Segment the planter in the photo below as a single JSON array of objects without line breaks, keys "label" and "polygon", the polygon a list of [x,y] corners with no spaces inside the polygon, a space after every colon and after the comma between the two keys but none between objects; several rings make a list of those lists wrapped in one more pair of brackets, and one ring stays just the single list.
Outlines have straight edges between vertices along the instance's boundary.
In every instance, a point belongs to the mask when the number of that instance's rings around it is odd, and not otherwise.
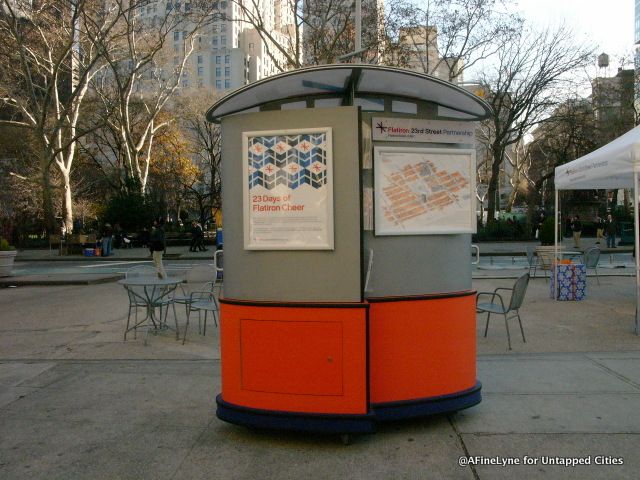
[{"label": "planter", "polygon": [[17,251],[15,250],[10,250],[6,251],[0,251],[0,277],[10,276],[13,268],[14,261]]}]

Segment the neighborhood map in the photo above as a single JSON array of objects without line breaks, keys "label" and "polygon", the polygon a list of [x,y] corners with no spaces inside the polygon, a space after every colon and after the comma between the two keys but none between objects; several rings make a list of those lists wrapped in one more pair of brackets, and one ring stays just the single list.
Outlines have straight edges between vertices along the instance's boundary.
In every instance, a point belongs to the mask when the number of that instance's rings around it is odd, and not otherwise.
[{"label": "neighborhood map", "polygon": [[437,233],[449,230],[456,231],[469,227],[472,205],[472,201],[469,174],[469,156],[444,154],[421,154],[401,152],[384,152],[376,168],[377,185],[379,186],[377,199],[380,203],[376,220],[380,225],[383,234],[385,230],[400,233]]}]

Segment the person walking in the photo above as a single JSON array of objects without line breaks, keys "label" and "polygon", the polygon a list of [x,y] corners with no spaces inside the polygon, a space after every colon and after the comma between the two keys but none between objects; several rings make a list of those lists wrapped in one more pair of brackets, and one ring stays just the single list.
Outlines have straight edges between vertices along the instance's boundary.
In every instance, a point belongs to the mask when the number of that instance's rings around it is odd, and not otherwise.
[{"label": "person walking", "polygon": [[606,219],[604,228],[606,236],[607,248],[617,248],[615,242],[617,226],[615,220],[613,219],[611,214],[608,214]]},{"label": "person walking", "polygon": [[113,230],[110,223],[105,223],[102,233],[102,257],[109,257],[112,253],[112,244]]},{"label": "person walking", "polygon": [[601,244],[600,240],[605,238],[604,236],[604,232],[605,222],[603,218],[598,215],[597,214],[595,219],[596,227],[596,244]]},{"label": "person walking", "polygon": [[194,219],[191,224],[191,228],[190,232],[192,236],[189,251],[191,252],[195,252],[197,248],[198,241],[197,234],[198,236],[197,229],[197,223]]},{"label": "person walking", "polygon": [[154,220],[152,229],[149,240],[149,246],[159,278],[165,279],[167,276],[163,266],[163,254],[166,247],[166,242],[164,228],[164,223],[161,218],[157,220]]},{"label": "person walking", "polygon": [[575,215],[572,222],[571,227],[573,234],[574,248],[581,249],[580,240],[582,230],[582,226],[579,215]]}]

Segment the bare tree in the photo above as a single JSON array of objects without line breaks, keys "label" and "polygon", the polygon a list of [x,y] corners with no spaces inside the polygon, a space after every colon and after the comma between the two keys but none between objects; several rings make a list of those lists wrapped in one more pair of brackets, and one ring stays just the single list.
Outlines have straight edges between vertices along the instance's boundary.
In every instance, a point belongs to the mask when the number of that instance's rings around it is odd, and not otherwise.
[{"label": "bare tree", "polygon": [[[240,10],[239,18],[228,18],[247,26],[264,45],[266,53],[279,71],[311,65],[337,63],[340,57],[354,51],[355,45],[355,35],[354,4],[343,0],[276,0],[276,14],[264,7],[264,3],[259,0],[233,0]],[[362,46],[367,51],[358,57],[360,61],[375,62],[379,60],[379,51],[381,47],[381,23],[382,15],[379,2],[369,1],[362,4],[363,24]]]},{"label": "bare tree", "polygon": [[501,50],[522,27],[523,21],[519,16],[508,11],[509,0],[427,0],[418,4],[405,0],[395,0],[387,5],[388,13],[383,21],[387,40],[385,59],[386,63],[407,67],[433,75],[440,76],[450,81],[462,76],[464,71],[489,58]]},{"label": "bare tree", "polygon": [[[93,86],[102,103],[105,112],[111,112],[107,120],[109,127],[106,136],[116,134],[118,138],[111,136],[109,146],[120,158],[112,161],[122,167],[125,181],[121,183],[129,188],[134,183],[141,192],[146,191],[152,157],[154,137],[168,122],[158,120],[167,103],[181,86],[186,86],[190,76],[189,63],[190,56],[201,47],[201,32],[204,26],[218,15],[207,1],[181,5],[178,1],[174,7],[168,2],[166,11],[163,5],[153,5],[155,12],[146,10],[148,2],[141,0],[132,5],[131,0],[116,0],[112,2],[114,13],[119,19],[118,28],[111,37],[102,39],[104,43],[95,42],[102,53],[109,68],[94,79]],[[171,39],[179,46],[177,51],[172,50]],[[172,64],[170,70],[165,67]]]},{"label": "bare tree", "polygon": [[44,215],[47,229],[52,232],[55,228],[51,182],[51,166],[57,167],[63,180],[64,196],[63,224],[70,233],[73,227],[73,198],[71,176],[78,138],[87,133],[78,129],[79,119],[90,81],[101,69],[100,61],[102,54],[96,47],[96,43],[108,38],[117,20],[106,15],[101,2],[90,0],[80,0],[73,2],[14,0],[0,0],[0,68],[0,99],[12,117],[0,120],[0,124],[18,126],[31,130],[40,145],[38,159],[42,188]]},{"label": "bare tree", "polygon": [[181,114],[181,121],[186,137],[189,141],[192,161],[197,168],[197,172],[190,183],[184,185],[187,190],[187,196],[191,198],[198,211],[200,223],[204,224],[210,220],[221,207],[221,135],[219,125],[208,122],[205,118],[206,108],[216,100],[212,96],[200,95],[191,95],[180,100],[179,107]]},{"label": "bare tree", "polygon": [[507,150],[522,140],[523,136],[544,119],[561,100],[566,90],[572,83],[571,73],[589,63],[593,57],[593,48],[576,44],[570,29],[563,25],[557,28],[538,31],[527,28],[522,30],[512,41],[497,52],[495,65],[488,68],[481,76],[481,80],[488,90],[487,100],[493,108],[493,114],[486,124],[486,147],[491,153],[492,160],[488,188],[488,221],[493,222],[497,206],[496,197],[500,172]]}]

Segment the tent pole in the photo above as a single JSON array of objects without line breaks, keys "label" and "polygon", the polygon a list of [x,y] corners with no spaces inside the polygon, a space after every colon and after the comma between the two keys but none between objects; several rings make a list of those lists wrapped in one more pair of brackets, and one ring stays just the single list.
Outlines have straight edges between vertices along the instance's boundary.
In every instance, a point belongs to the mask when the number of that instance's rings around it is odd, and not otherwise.
[{"label": "tent pole", "polygon": [[559,190],[554,186],[555,194],[555,202],[554,215],[555,219],[554,224],[554,256],[552,261],[550,275],[551,273],[552,279],[549,281],[552,281],[554,285],[554,300],[558,301],[558,285],[557,278],[556,269],[558,254],[558,230],[559,208]]},{"label": "tent pole", "polygon": [[633,191],[634,197],[634,241],[635,255],[636,277],[636,303],[635,326],[635,334],[640,335],[640,254],[639,245],[640,241],[639,234],[640,226],[638,222],[638,172],[634,167],[634,187]]}]

